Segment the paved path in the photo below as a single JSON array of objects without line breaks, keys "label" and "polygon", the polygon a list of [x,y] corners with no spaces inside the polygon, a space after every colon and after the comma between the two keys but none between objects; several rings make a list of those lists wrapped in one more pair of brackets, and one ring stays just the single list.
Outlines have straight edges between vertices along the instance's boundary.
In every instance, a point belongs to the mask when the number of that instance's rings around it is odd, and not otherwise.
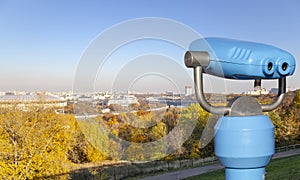
[{"label": "paved path", "polygon": [[271,159],[284,158],[282,157],[287,157],[300,154],[300,148],[296,149],[290,150],[289,151],[281,152],[274,154],[273,158]]},{"label": "paved path", "polygon": [[[167,173],[144,178],[140,179],[141,180],[175,180],[182,179],[193,176],[216,170],[225,168],[220,164],[214,164],[212,165],[190,169],[175,171],[177,172],[171,172]],[[295,150],[291,150],[284,152],[276,153],[273,157],[272,159],[274,159],[286,157],[300,154],[300,149],[293,149]]]},{"label": "paved path", "polygon": [[[94,118],[98,116],[103,116],[106,114],[94,114],[90,115],[75,115],[75,118],[78,120],[83,120],[91,118]],[[160,111],[165,110],[169,107],[167,106],[164,107],[156,108],[145,110],[146,111]],[[124,112],[125,113],[136,113],[139,111],[134,110],[136,111],[132,111]],[[118,115],[121,113],[116,112],[114,113],[109,113],[114,115]]]}]

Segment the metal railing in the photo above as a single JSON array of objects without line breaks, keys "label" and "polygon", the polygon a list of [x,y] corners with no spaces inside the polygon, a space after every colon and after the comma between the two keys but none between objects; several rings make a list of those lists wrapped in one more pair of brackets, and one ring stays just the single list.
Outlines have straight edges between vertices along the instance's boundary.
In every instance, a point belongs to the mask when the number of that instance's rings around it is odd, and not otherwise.
[{"label": "metal railing", "polygon": [[288,150],[296,149],[300,148],[300,144],[296,144],[292,145],[284,146],[280,147],[276,147],[275,150],[276,153],[281,152],[290,151]]},{"label": "metal railing", "polygon": [[[143,162],[145,163],[139,162],[130,162],[118,164],[113,165],[113,164],[101,166],[92,167],[83,169],[78,169],[74,172],[71,172],[71,176],[75,179],[86,179],[103,176],[110,177],[114,179],[122,179],[126,177],[131,177],[143,175],[148,174],[154,174],[159,172],[168,171],[172,171],[180,169],[198,167],[211,165],[219,162],[216,156],[209,157],[198,159],[187,159],[167,161],[161,161]],[[278,153],[300,148],[300,144],[295,144],[293,145],[284,146],[275,148],[275,152]]]}]

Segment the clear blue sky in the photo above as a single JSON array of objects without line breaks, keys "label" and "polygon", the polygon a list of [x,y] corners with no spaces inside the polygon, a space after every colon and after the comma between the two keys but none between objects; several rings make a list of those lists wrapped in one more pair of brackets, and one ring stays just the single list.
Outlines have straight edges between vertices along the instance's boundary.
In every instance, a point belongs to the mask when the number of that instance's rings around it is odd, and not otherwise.
[{"label": "clear blue sky", "polygon": [[[32,91],[45,90],[56,91],[71,90],[75,72],[81,56],[92,40],[103,31],[117,23],[131,19],[145,17],[158,17],[174,19],[191,27],[204,36],[216,36],[261,42],[274,45],[291,52],[295,57],[298,64],[300,60],[300,1],[296,0],[281,1],[269,0],[253,0],[249,1],[231,0],[222,1],[210,0],[187,0],[183,1],[169,0],[115,0],[99,1],[55,0],[0,0],[0,59],[1,63],[0,70],[0,91],[15,90],[28,90]],[[298,66],[293,78],[289,78],[289,87],[300,88],[300,74]]]}]

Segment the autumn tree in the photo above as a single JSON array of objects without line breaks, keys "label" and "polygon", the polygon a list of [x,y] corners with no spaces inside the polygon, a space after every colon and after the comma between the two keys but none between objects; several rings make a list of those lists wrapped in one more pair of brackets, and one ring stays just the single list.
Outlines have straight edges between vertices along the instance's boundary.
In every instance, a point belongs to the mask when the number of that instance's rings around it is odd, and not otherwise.
[{"label": "autumn tree", "polygon": [[[107,158],[111,159],[116,160],[120,159],[119,150],[120,152],[121,148],[119,144],[113,139],[114,134],[110,132],[110,127],[106,123],[101,117],[96,117],[98,118],[92,118],[84,120],[79,120],[78,123],[80,130],[84,135],[86,139],[93,148],[90,150],[88,154],[90,161],[100,161]],[[114,126],[113,122],[117,122],[117,120],[109,120],[107,121],[113,126]],[[110,116],[114,119],[117,117],[115,116]],[[115,134],[118,134],[117,130],[116,130]]]},{"label": "autumn tree", "polygon": [[131,111],[135,111],[139,110],[139,106],[140,107],[138,103],[133,103],[129,105],[129,110]]},{"label": "autumn tree", "polygon": [[300,91],[297,91],[292,97],[292,93],[287,94],[286,100],[276,109],[268,113],[268,114],[274,125],[275,137],[276,145],[279,146],[283,146],[296,143],[299,143],[300,131],[300,116],[299,118],[300,112],[299,108],[300,96]]},{"label": "autumn tree", "polygon": [[0,114],[0,148],[1,152],[0,159],[0,179],[28,179],[41,178],[58,174],[68,173],[70,164],[67,156],[69,148],[72,142],[74,127],[75,129],[73,116],[67,115],[58,115],[52,110],[46,109],[34,109],[30,111],[23,111],[15,109],[5,109]]},{"label": "autumn tree", "polygon": [[165,123],[161,122],[160,122],[153,127],[151,129],[149,133],[149,137],[151,138],[151,141],[162,139],[163,137],[167,135],[167,127]]}]

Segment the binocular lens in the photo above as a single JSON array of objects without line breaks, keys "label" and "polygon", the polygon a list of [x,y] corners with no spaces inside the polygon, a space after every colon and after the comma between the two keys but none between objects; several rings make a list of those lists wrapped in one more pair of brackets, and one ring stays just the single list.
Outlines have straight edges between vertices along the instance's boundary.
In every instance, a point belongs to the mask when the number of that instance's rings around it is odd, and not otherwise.
[{"label": "binocular lens", "polygon": [[273,66],[273,64],[274,63],[270,62],[268,64],[268,69],[269,71],[272,70]]},{"label": "binocular lens", "polygon": [[288,63],[284,62],[282,65],[282,70],[285,71],[286,71],[288,67]]}]

